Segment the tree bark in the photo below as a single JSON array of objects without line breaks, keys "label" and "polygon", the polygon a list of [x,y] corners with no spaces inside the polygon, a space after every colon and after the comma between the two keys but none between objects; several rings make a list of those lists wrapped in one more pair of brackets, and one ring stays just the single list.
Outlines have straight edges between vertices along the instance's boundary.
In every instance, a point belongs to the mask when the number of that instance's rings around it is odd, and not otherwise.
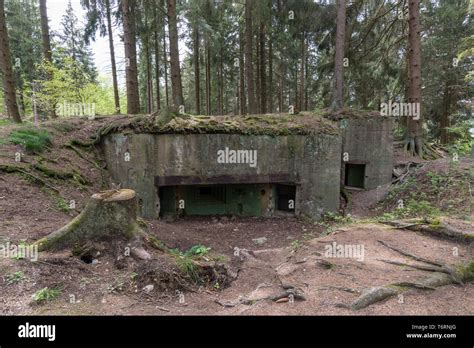
[{"label": "tree bark", "polygon": [[165,95],[166,105],[168,108],[169,104],[169,96],[168,77],[168,64],[167,49],[165,33],[164,32],[163,39],[163,58],[164,70],[165,90]]},{"label": "tree bark", "polygon": [[47,11],[46,0],[39,0],[40,12],[41,25],[42,41],[43,58],[52,63],[52,55],[50,42],[49,27],[48,22]]},{"label": "tree bark", "polygon": [[256,98],[255,94],[254,83],[255,83],[253,74],[252,55],[253,50],[252,47],[253,38],[252,21],[252,0],[246,0],[245,3],[245,65],[247,85],[248,113],[252,114],[256,114],[257,112]]},{"label": "tree bark", "polygon": [[410,54],[408,55],[409,59],[409,103],[417,103],[419,107],[420,116],[417,120],[413,117],[408,117],[407,124],[407,137],[406,142],[409,147],[412,154],[422,157],[423,153],[422,123],[421,100],[421,43],[420,34],[421,28],[419,10],[419,0],[409,0],[408,8],[409,10],[409,38],[408,36]]},{"label": "tree bark", "polygon": [[66,248],[70,248],[84,243],[97,242],[104,242],[118,240],[134,240],[139,241],[145,234],[139,226],[137,222],[137,201],[135,191],[127,189],[117,190],[104,191],[93,195],[82,212],[67,224],[58,230],[35,242],[39,250],[60,250]]},{"label": "tree bark", "polygon": [[159,54],[159,48],[158,23],[159,23],[157,15],[156,7],[153,7],[153,12],[155,21],[154,36],[154,47],[155,65],[155,69],[156,91],[156,109],[158,112],[161,108],[160,95],[160,78],[159,59],[160,61]]},{"label": "tree bark", "polygon": [[199,29],[195,23],[193,30],[193,54],[194,72],[194,76],[195,82],[194,80],[195,96],[195,106],[196,112],[199,116],[201,114],[200,103],[201,105],[200,96],[200,73],[199,50],[199,46],[200,40]]},{"label": "tree bark", "polygon": [[273,41],[271,36],[269,39],[268,60],[268,65],[269,69],[268,76],[268,112],[273,113],[273,99],[274,101],[273,94],[274,90],[273,89]]},{"label": "tree bark", "polygon": [[260,26],[260,33],[259,37],[260,43],[259,45],[260,47],[260,97],[261,95],[260,110],[263,115],[267,112],[267,95],[266,78],[265,45],[265,26],[263,21]]},{"label": "tree bark", "polygon": [[177,107],[184,104],[184,100],[183,96],[181,75],[180,68],[179,54],[178,41],[177,20],[176,7],[176,0],[167,0],[167,6],[168,26],[169,36],[170,58],[171,73],[172,91],[173,106]]},{"label": "tree bark", "polygon": [[[115,56],[113,36],[110,5],[110,0],[105,0],[106,13],[107,27],[109,41],[109,45],[111,61],[112,74],[113,82],[114,100],[116,113],[120,114],[120,102],[118,88],[117,74],[116,67]],[[47,1],[43,0],[41,1]]]},{"label": "tree bark", "polygon": [[136,5],[135,0],[122,0],[123,12],[123,19],[124,41],[126,64],[126,78],[127,100],[127,110],[128,114],[136,114],[140,112],[138,85],[137,65],[136,48],[135,12],[135,7]]},{"label": "tree bark", "polygon": [[212,110],[211,109],[211,69],[211,64],[210,59],[211,61],[210,45],[209,40],[210,39],[206,38],[206,49],[205,47],[206,53],[206,113],[207,115],[211,115]]},{"label": "tree bark", "polygon": [[345,0],[337,0],[337,21],[335,57],[335,81],[333,102],[332,109],[335,110],[339,110],[343,108],[344,102],[344,70],[343,63],[344,55],[345,33],[346,9],[345,4]]},{"label": "tree bark", "polygon": [[15,123],[22,123],[21,117],[19,113],[18,106],[16,99],[15,85],[14,80],[11,62],[7,28],[6,25],[4,0],[0,0],[0,67],[3,74],[4,96],[8,114],[12,118]]},{"label": "tree bark", "polygon": [[245,84],[245,80],[244,57],[244,34],[241,25],[239,25],[239,77],[240,75],[239,82],[239,114],[242,115],[246,114],[246,105]]},{"label": "tree bark", "polygon": [[299,103],[300,107],[300,110],[304,110],[305,100],[304,102],[305,84],[305,60],[306,51],[305,38],[305,34],[303,31],[301,38],[301,56],[300,77],[300,99]]}]

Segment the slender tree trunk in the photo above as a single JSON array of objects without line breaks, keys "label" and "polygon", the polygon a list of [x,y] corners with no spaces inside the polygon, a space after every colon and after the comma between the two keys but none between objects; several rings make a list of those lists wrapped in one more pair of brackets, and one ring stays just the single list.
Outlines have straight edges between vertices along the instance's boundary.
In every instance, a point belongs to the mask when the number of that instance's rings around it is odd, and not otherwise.
[{"label": "slender tree trunk", "polygon": [[[114,97],[115,107],[116,113],[120,113],[120,102],[118,88],[117,74],[116,67],[113,35],[111,17],[110,0],[105,0],[107,27],[109,41],[109,45],[111,61],[112,72],[113,84]],[[46,0],[41,0],[44,1]]]},{"label": "slender tree trunk", "polygon": [[260,66],[260,46],[259,33],[257,33],[256,38],[256,48],[255,53],[254,60],[256,63],[255,87],[256,103],[257,113],[260,114],[261,112],[261,84],[260,71],[261,73]]},{"label": "slender tree trunk", "polygon": [[207,37],[206,42],[206,94],[206,113],[207,115],[211,115],[212,110],[211,109],[211,65],[210,59],[211,61],[210,46],[209,40]]},{"label": "slender tree trunk", "polygon": [[241,26],[239,26],[239,74],[240,78],[239,85],[239,114],[242,115],[246,114],[246,105],[245,84],[245,80],[244,57],[244,34]]},{"label": "slender tree trunk", "polygon": [[220,103],[221,107],[220,114],[223,115],[225,114],[224,94],[224,67],[223,58],[221,55],[220,60],[220,89],[221,89],[220,93],[221,101]]},{"label": "slender tree trunk", "polygon": [[335,81],[333,101],[332,110],[339,110],[343,108],[344,102],[344,71],[343,65],[344,53],[345,35],[345,31],[346,11],[345,0],[337,0],[337,28],[336,32],[335,75]]},{"label": "slender tree trunk", "polygon": [[135,12],[136,5],[135,0],[122,0],[123,12],[124,47],[125,48],[126,70],[127,107],[127,114],[136,114],[140,112],[140,108],[138,86],[137,61],[136,50]]},{"label": "slender tree trunk", "polygon": [[174,106],[177,107],[184,104],[184,100],[183,96],[181,75],[180,68],[179,54],[178,39],[177,22],[176,5],[176,0],[167,0],[167,6],[168,26],[169,36],[170,58],[171,73],[172,91],[172,97]]},{"label": "slender tree trunk", "polygon": [[21,123],[22,121],[20,116],[16,99],[15,86],[10,56],[9,41],[8,34],[6,25],[4,0],[0,0],[0,68],[3,74],[3,81],[5,102],[9,116],[13,119],[14,122]]},{"label": "slender tree trunk", "polygon": [[[49,26],[48,22],[47,9],[46,0],[40,0],[39,4],[40,6],[40,19],[41,23],[42,43],[43,58],[48,62],[52,63],[52,54],[50,41]],[[55,106],[51,104],[50,108],[50,112],[53,118],[57,117],[55,110]],[[46,77],[49,80],[53,77],[48,73]]]},{"label": "slender tree trunk", "polygon": [[154,5],[153,9],[153,13],[155,21],[154,36],[154,46],[155,66],[155,70],[156,92],[156,109],[158,112],[161,108],[160,95],[160,78],[159,59],[160,61],[159,54],[160,54],[159,49],[159,42],[158,23],[159,23],[157,15],[156,7]]},{"label": "slender tree trunk", "polygon": [[304,102],[305,84],[305,55],[306,51],[305,42],[305,34],[303,31],[301,38],[301,56],[300,77],[300,99],[299,103],[300,107],[300,110],[304,110],[305,100]]},{"label": "slender tree trunk", "polygon": [[196,24],[194,25],[193,46],[193,52],[194,72],[194,76],[195,82],[194,80],[195,96],[195,106],[196,112],[199,116],[201,114],[200,103],[201,105],[200,98],[200,73],[199,50],[199,45],[200,39],[199,30]]},{"label": "slender tree trunk", "polygon": [[252,51],[253,53],[252,45],[253,40],[252,21],[252,0],[246,0],[245,3],[245,65],[247,86],[248,112],[251,114],[257,114],[257,108],[255,95],[253,70],[252,57]]},{"label": "slender tree trunk", "polygon": [[47,11],[46,0],[39,0],[40,12],[41,25],[42,41],[43,58],[52,63],[52,55],[50,42],[49,27],[48,22]]},{"label": "slender tree trunk", "polygon": [[166,106],[169,106],[169,96],[168,77],[168,60],[167,53],[166,36],[164,31],[163,38],[163,58],[164,72],[165,88],[165,92]]},{"label": "slender tree trunk", "polygon": [[421,28],[419,10],[419,0],[409,0],[409,52],[410,50],[409,59],[409,102],[418,104],[420,113],[420,117],[416,119],[413,117],[408,117],[408,122],[407,133],[408,137],[407,142],[410,146],[411,152],[421,157],[423,156],[422,120],[421,113],[421,43],[420,34]]},{"label": "slender tree trunk", "polygon": [[309,54],[308,49],[308,39],[306,39],[306,50],[304,68],[305,73],[304,76],[305,81],[304,88],[304,110],[309,110],[309,100],[308,89],[309,81],[308,83],[309,78],[308,67]]},{"label": "slender tree trunk", "polygon": [[263,21],[260,26],[260,31],[259,35],[260,45],[259,43],[260,49],[260,93],[261,97],[260,110],[263,115],[267,112],[267,93],[266,78],[265,45],[265,26]]},{"label": "slender tree trunk", "polygon": [[268,111],[273,114],[273,99],[274,101],[273,92],[274,92],[273,87],[273,41],[271,36],[269,40],[268,61],[269,70],[268,77],[268,82],[269,80],[268,89]]},{"label": "slender tree trunk", "polygon": [[278,103],[278,109],[279,113],[283,113],[283,104],[284,94],[283,87],[283,83],[284,71],[283,64],[280,60],[279,65],[279,84]]},{"label": "slender tree trunk", "polygon": [[449,134],[447,130],[447,129],[450,125],[449,121],[450,105],[450,98],[449,84],[448,80],[445,84],[445,87],[443,101],[443,108],[440,121],[440,140],[441,144],[448,144],[449,142]]}]

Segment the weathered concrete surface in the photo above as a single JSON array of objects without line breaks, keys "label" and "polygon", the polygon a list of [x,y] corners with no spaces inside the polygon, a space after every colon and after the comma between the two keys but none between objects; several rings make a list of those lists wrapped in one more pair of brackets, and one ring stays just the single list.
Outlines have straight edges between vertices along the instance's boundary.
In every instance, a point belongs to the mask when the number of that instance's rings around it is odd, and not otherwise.
[{"label": "weathered concrete surface", "polygon": [[[289,178],[289,183],[297,184],[295,212],[297,215],[304,214],[316,219],[327,211],[337,211],[339,207],[341,136],[324,134],[312,135],[296,135],[280,136],[221,134],[189,134],[185,135],[169,134],[130,134],[116,133],[107,136],[102,143],[103,154],[106,160],[108,169],[113,178],[124,187],[131,188],[137,192],[141,208],[141,215],[147,218],[156,218],[159,213],[159,199],[155,182],[157,177],[184,176],[201,177],[204,183],[207,178],[225,175],[236,177],[275,175]],[[217,163],[217,152],[226,148],[237,150],[257,150],[257,165],[253,168],[247,164]]]},{"label": "weathered concrete surface", "polygon": [[[391,182],[392,178],[393,158],[393,133],[392,135],[393,119],[390,117],[385,117],[379,116],[377,117],[351,118],[347,117],[339,121],[342,132],[342,154],[347,153],[349,158],[348,163],[366,164],[364,189],[372,189]],[[344,160],[341,168],[342,178],[344,184],[345,166]]]}]

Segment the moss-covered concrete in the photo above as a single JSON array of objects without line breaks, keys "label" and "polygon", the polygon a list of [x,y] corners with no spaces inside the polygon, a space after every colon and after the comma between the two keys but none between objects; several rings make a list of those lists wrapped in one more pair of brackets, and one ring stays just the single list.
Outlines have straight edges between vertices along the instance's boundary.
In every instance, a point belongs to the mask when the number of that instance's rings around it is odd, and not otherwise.
[{"label": "moss-covered concrete", "polygon": [[[313,218],[319,218],[325,211],[337,211],[339,207],[341,140],[339,136],[326,134],[272,136],[264,135],[216,134],[135,134],[113,133],[104,138],[102,147],[109,172],[117,182],[122,183],[122,187],[133,188],[138,194],[142,216],[149,218],[156,218],[160,211],[157,182],[169,180],[179,180],[179,184],[204,184],[223,183],[246,184],[265,184],[275,181],[297,185],[295,213],[307,215]],[[217,163],[218,151],[226,148],[238,150],[257,150],[257,163],[255,167],[242,163]]]}]

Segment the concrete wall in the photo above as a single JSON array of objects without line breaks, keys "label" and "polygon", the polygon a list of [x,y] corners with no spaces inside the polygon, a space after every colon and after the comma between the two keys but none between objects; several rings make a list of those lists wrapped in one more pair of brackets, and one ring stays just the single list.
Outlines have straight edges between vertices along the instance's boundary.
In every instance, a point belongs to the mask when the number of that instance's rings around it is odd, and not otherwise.
[{"label": "concrete wall", "polygon": [[[349,158],[348,163],[357,163],[366,165],[365,180],[365,189],[372,189],[384,184],[390,183],[392,178],[393,156],[393,137],[392,133],[393,121],[391,117],[380,117],[346,118],[340,121],[343,137],[342,153],[347,153]],[[342,183],[344,179],[345,166],[343,161],[342,172]]]},{"label": "concrete wall", "polygon": [[[242,183],[263,183],[276,180],[297,184],[295,214],[304,214],[316,219],[327,211],[337,211],[339,207],[341,138],[339,136],[321,135],[308,136],[296,135],[272,137],[268,136],[251,136],[232,134],[191,134],[187,135],[165,134],[129,134],[116,133],[107,136],[102,143],[102,150],[110,173],[113,179],[124,187],[132,188],[137,192],[141,208],[141,215],[147,218],[157,218],[159,211],[159,199],[155,183],[158,178],[191,177],[203,184],[212,182],[211,178],[240,178]],[[217,162],[217,151],[226,148],[237,150],[257,150],[257,165],[254,169],[247,164],[222,164]]]}]

